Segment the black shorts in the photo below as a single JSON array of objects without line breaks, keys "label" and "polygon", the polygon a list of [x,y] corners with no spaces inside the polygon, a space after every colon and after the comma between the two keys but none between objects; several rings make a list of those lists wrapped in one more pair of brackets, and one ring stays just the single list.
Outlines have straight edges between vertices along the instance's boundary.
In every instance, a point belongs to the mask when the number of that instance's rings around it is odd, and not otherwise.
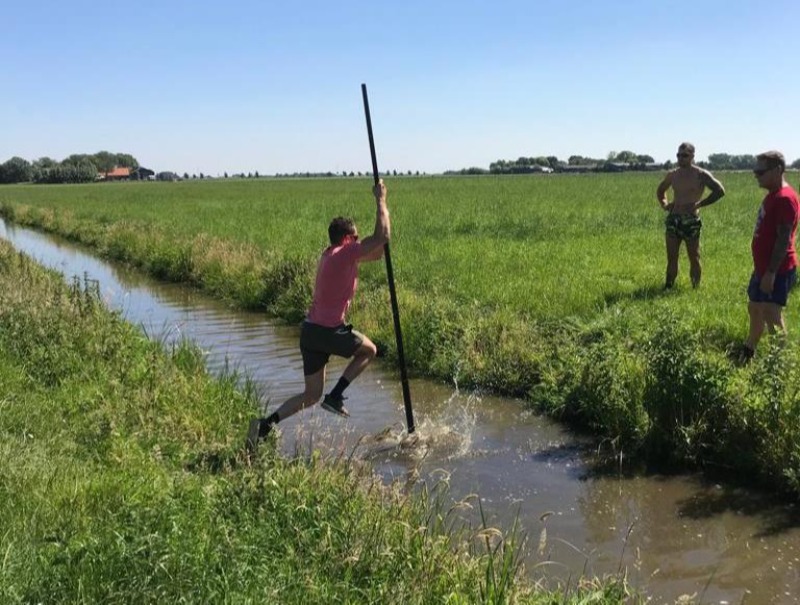
[{"label": "black shorts", "polygon": [[336,327],[327,327],[304,321],[301,328],[300,345],[303,361],[304,375],[308,376],[316,373],[326,365],[331,354],[347,358],[351,357],[364,341],[365,336],[352,328],[352,326],[343,324]]}]

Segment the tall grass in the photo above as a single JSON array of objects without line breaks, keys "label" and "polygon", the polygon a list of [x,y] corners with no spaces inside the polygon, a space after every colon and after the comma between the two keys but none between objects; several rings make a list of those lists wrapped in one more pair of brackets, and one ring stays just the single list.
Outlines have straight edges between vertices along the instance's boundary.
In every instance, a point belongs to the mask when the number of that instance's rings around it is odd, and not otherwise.
[{"label": "tall grass", "polygon": [[409,494],[381,484],[364,469],[345,460],[287,459],[277,455],[273,442],[266,443],[256,461],[241,455],[242,429],[256,404],[252,389],[239,390],[237,376],[210,379],[198,351],[186,343],[167,351],[104,307],[92,282],[78,279],[68,284],[0,241],[0,477],[0,603],[576,603],[581,602],[620,603],[628,596],[623,577],[555,593],[542,591],[520,579],[513,533],[484,547],[471,528],[457,526],[437,491]]},{"label": "tall grass", "polygon": [[[797,345],[791,338],[773,362],[768,339],[756,362],[744,370],[733,366],[727,352],[746,335],[746,285],[750,270],[749,242],[761,193],[749,174],[720,174],[729,194],[703,212],[704,281],[698,290],[689,288],[685,256],[676,291],[662,292],[664,269],[663,215],[653,197],[659,175],[617,175],[399,179],[389,182],[397,279],[408,361],[415,372],[523,398],[537,408],[592,431],[628,458],[654,464],[724,467],[781,490],[800,493],[791,427],[796,395],[787,381],[769,382],[767,363],[780,364],[781,371],[793,376]],[[364,234],[373,222],[368,180],[328,180],[96,185],[65,187],[8,187],[0,189],[1,212],[11,220],[54,231],[93,246],[108,257],[132,263],[162,277],[192,283],[222,297],[297,322],[309,302],[316,256],[325,245],[327,221],[336,214],[353,214]],[[382,355],[394,356],[392,326],[381,264],[364,267],[352,319],[377,342]],[[767,400],[780,407],[779,423],[755,422],[752,416]],[[796,304],[787,309],[789,326],[797,319]],[[769,461],[778,459],[788,466],[775,473]],[[787,429],[791,437],[774,438]]]}]

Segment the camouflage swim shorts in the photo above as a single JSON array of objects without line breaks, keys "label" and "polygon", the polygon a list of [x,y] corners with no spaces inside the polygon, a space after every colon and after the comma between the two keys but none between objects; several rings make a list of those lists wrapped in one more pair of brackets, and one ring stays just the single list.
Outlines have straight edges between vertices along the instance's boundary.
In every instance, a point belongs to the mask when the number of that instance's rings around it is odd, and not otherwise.
[{"label": "camouflage swim shorts", "polygon": [[702,225],[700,217],[689,214],[668,214],[665,220],[666,235],[675,238],[683,240],[691,240],[699,238]]}]

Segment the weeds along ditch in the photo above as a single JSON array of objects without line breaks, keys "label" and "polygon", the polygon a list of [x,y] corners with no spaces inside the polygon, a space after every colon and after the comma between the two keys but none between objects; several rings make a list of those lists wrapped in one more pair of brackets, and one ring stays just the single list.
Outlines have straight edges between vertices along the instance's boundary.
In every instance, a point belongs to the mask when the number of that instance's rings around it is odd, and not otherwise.
[{"label": "weeds along ditch", "polygon": [[[610,455],[663,468],[712,467],[792,495],[800,494],[797,377],[800,352],[791,330],[797,316],[796,305],[788,304],[789,339],[766,339],[754,362],[743,368],[733,365],[728,353],[746,335],[746,288],[750,271],[749,240],[762,195],[749,174],[719,174],[728,194],[703,212],[703,282],[698,290],[689,288],[686,256],[682,255],[677,289],[665,293],[661,288],[664,272],[663,215],[653,197],[660,175],[649,174],[389,179],[395,269],[407,360],[415,373],[523,399],[531,406],[596,435]],[[366,235],[375,220],[368,179],[281,180],[258,180],[68,186],[13,186],[0,189],[0,210],[7,220],[60,234],[96,248],[103,256],[135,265],[158,277],[189,283],[238,305],[295,322],[301,320],[310,299],[316,257],[326,244],[326,225],[333,215],[352,215]],[[352,313],[352,321],[373,338],[386,358],[394,357],[394,339],[382,264],[365,265]]]}]

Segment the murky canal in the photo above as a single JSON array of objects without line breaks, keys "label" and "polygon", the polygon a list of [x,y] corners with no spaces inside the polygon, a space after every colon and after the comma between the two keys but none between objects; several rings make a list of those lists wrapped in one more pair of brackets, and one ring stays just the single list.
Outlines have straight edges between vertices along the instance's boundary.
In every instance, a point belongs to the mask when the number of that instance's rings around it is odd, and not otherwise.
[{"label": "murky canal", "polygon": [[[447,475],[454,499],[477,493],[493,524],[509,528],[517,514],[529,538],[525,555],[528,573],[573,578],[582,573],[604,575],[626,567],[633,585],[644,588],[658,602],[672,602],[683,594],[702,596],[703,603],[800,604],[800,517],[793,506],[773,504],[769,498],[704,482],[701,477],[644,477],[592,476],[585,447],[560,426],[524,411],[519,402],[461,392],[455,386],[414,379],[410,384],[420,440],[415,447],[396,447],[404,419],[401,388],[395,374],[380,362],[371,366],[348,390],[351,419],[341,420],[316,407],[282,423],[282,446],[288,453],[315,444],[368,458],[383,477],[400,480],[417,474],[428,481]],[[246,373],[258,384],[265,403],[272,407],[303,388],[296,327],[275,325],[260,314],[235,311],[188,288],[154,281],[136,272],[98,260],[88,252],[56,238],[8,225],[0,219],[0,237],[68,277],[85,275],[99,281],[101,293],[111,308],[120,309],[128,320],[143,327],[150,336],[167,342],[188,337],[206,351],[211,370],[232,367]],[[328,382],[336,379],[344,363],[333,362]],[[540,542],[541,529],[546,528],[546,542]]]}]

